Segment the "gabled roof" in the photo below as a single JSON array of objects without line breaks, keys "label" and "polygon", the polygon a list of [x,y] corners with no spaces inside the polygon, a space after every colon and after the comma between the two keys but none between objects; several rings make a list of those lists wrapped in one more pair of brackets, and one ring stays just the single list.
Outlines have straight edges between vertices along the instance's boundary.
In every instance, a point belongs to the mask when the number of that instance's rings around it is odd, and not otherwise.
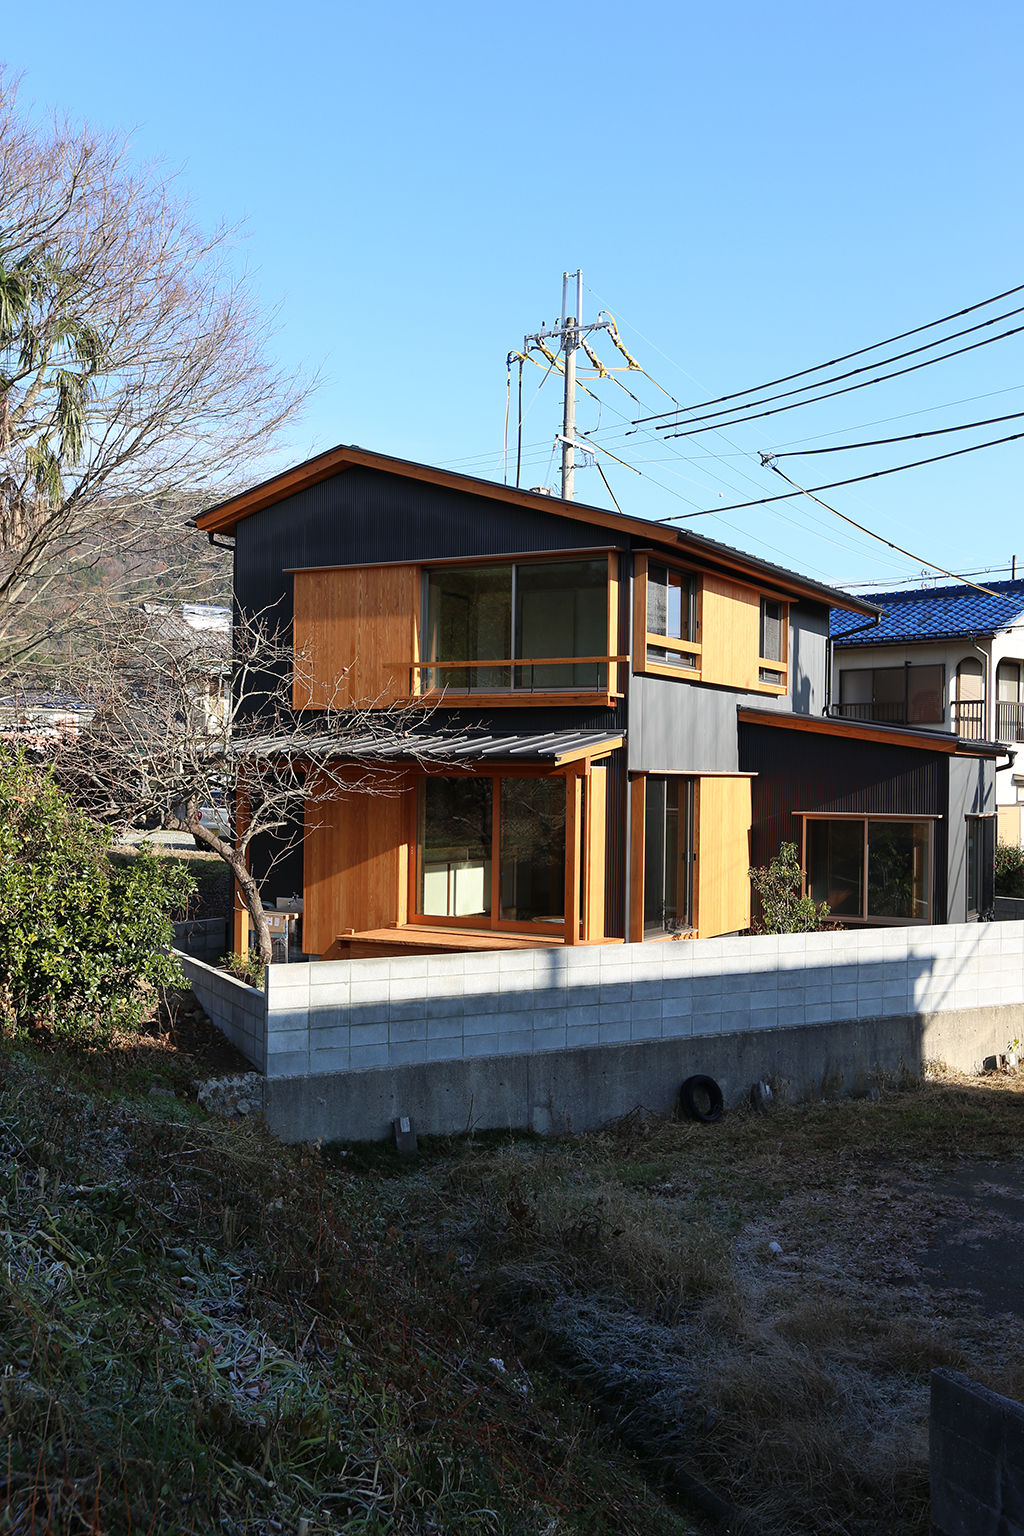
[{"label": "gabled roof", "polygon": [[[849,613],[832,612],[830,632],[838,645],[860,646],[975,636],[989,636],[1014,624],[1024,613],[1024,580],[985,583],[996,596],[988,596],[973,587],[963,585],[913,589],[870,595],[865,601],[884,609],[878,626],[862,628],[861,622]],[[843,638],[851,629],[863,631],[845,642]]]},{"label": "gabled roof", "polygon": [[763,586],[771,585],[787,596],[804,597],[860,615],[874,615],[879,611],[873,600],[853,596],[706,537],[646,520],[612,513],[607,510],[373,452],[354,445],[340,445],[206,510],[195,519],[197,528],[212,535],[217,532],[232,534],[241,520],[357,465],[538,511],[613,529],[677,555],[726,569]]}]

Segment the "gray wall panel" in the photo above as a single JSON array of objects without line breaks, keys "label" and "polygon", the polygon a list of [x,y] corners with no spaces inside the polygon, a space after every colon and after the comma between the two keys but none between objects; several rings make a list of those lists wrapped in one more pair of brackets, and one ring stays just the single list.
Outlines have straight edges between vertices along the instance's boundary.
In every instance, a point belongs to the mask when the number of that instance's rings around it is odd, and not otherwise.
[{"label": "gray wall panel", "polygon": [[821,714],[826,705],[826,660],[830,610],[825,606],[804,601],[792,604],[790,610],[790,705],[795,713]]},{"label": "gray wall panel", "polygon": [[947,922],[967,922],[966,905],[967,816],[972,815],[994,815],[996,810],[994,763],[988,759],[963,757],[948,757],[949,784],[947,830]]}]

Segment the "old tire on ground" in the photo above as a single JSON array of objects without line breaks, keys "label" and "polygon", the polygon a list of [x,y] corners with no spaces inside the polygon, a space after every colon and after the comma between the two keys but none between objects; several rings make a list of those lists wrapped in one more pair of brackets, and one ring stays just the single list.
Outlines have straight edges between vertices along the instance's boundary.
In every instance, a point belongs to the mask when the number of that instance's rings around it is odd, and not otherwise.
[{"label": "old tire on ground", "polygon": [[715,1080],[705,1075],[694,1075],[685,1080],[680,1089],[679,1096],[680,1107],[687,1118],[704,1123],[714,1123],[720,1118],[724,1107],[724,1098],[721,1089]]}]

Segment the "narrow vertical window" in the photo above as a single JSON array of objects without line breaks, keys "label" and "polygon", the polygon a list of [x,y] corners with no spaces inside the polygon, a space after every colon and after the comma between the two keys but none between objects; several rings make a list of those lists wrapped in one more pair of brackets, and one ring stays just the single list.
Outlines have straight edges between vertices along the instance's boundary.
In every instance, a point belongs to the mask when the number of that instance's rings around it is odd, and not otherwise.
[{"label": "narrow vertical window", "polygon": [[694,784],[691,778],[648,776],[646,789],[644,887],[644,938],[652,938],[686,931],[692,928],[694,852]]},{"label": "narrow vertical window", "polygon": [[[761,661],[785,662],[785,605],[780,601],[762,597],[760,605],[760,623],[759,654]],[[779,668],[759,666],[759,682],[780,686],[785,685],[785,672]]]}]

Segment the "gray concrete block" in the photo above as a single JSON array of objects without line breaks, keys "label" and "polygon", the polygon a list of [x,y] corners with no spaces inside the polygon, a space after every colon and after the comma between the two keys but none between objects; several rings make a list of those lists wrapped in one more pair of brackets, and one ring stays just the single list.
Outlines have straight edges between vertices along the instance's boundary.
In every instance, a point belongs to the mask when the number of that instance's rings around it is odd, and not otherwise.
[{"label": "gray concrete block", "polygon": [[352,1044],[350,1056],[350,1065],[353,1072],[376,1067],[387,1067],[389,1063],[389,1049],[387,1044]]},{"label": "gray concrete block", "polygon": [[314,1049],[309,1051],[309,1071],[314,1077],[321,1075],[350,1069],[350,1053],[349,1048],[347,1044]]},{"label": "gray concrete block", "polygon": [[464,1032],[463,1028],[464,1022],[463,1017],[444,1017],[436,1019],[427,1019],[425,1030],[426,1040],[432,1040],[451,1039],[456,1038],[461,1040]]},{"label": "gray concrete block", "polygon": [[[426,1039],[428,1026],[426,1021],[422,1020],[402,1021],[391,1020],[388,1025],[387,1036],[389,1043],[394,1044]],[[360,1043],[369,1043],[362,1040]]]},{"label": "gray concrete block", "polygon": [[463,1041],[463,1058],[469,1058],[474,1057],[495,1056],[499,1055],[499,1035],[495,1033],[465,1035]]},{"label": "gray concrete block", "polygon": [[350,1040],[352,1047],[366,1047],[387,1043],[389,1034],[389,1027],[387,1019],[373,1023],[353,1022],[350,1028]]},{"label": "gray concrete block", "polygon": [[426,1043],[426,1062],[461,1059],[463,1053],[461,1036],[449,1038],[439,1039],[428,1039]]},{"label": "gray concrete block", "polygon": [[308,1050],[280,1053],[267,1057],[267,1077],[288,1076],[308,1076],[310,1069],[310,1056]]},{"label": "gray concrete block", "polygon": [[397,1042],[390,1043],[388,1053],[388,1065],[398,1066],[425,1062],[427,1058],[426,1047],[426,1039],[417,1041]]}]

